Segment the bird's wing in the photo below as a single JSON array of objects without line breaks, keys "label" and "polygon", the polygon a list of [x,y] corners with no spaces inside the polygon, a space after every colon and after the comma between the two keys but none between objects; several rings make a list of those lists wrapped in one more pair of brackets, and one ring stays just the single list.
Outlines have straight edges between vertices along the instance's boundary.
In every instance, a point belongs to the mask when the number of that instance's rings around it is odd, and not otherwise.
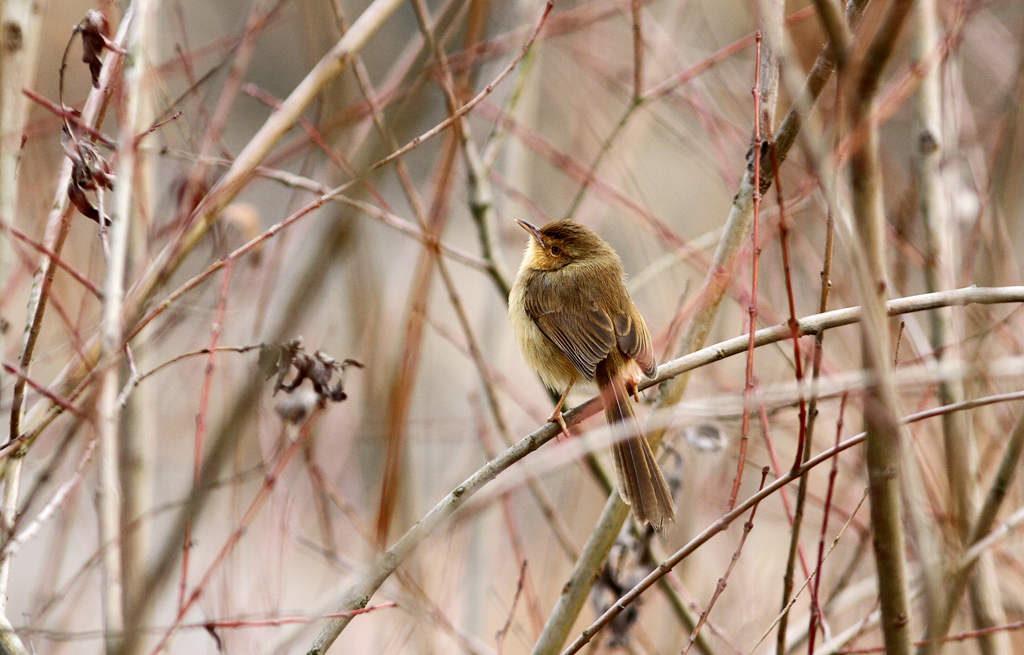
[{"label": "bird's wing", "polygon": [[648,329],[639,311],[627,297],[627,306],[629,311],[617,314],[614,318],[614,323],[618,347],[626,355],[636,361],[646,376],[653,378],[657,371],[657,366],[650,336]]},{"label": "bird's wing", "polygon": [[588,285],[564,285],[552,281],[552,275],[541,274],[533,277],[528,283],[525,306],[526,312],[542,332],[572,363],[582,376],[593,381],[598,363],[604,360],[616,345],[615,327],[611,317],[601,309],[593,296],[587,293]]}]

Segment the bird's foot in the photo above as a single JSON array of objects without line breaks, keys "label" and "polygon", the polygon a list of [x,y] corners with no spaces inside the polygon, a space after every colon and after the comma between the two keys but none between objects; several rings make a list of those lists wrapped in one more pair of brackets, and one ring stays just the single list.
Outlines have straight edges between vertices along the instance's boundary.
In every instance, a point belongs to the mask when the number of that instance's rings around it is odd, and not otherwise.
[{"label": "bird's foot", "polygon": [[562,413],[560,409],[556,409],[548,418],[548,422],[555,422],[561,427],[561,434],[564,434],[567,438],[571,437]]},{"label": "bird's foot", "polygon": [[631,396],[639,404],[640,400],[638,393],[637,385],[635,382],[627,381],[627,394]]}]

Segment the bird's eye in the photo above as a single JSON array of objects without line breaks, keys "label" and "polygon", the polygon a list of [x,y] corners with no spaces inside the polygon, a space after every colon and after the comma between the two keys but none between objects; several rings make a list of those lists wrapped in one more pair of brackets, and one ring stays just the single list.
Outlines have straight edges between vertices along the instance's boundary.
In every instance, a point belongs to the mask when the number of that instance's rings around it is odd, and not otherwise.
[{"label": "bird's eye", "polygon": [[562,251],[560,247],[556,245],[552,246],[551,245],[550,251],[552,255],[560,255]]}]

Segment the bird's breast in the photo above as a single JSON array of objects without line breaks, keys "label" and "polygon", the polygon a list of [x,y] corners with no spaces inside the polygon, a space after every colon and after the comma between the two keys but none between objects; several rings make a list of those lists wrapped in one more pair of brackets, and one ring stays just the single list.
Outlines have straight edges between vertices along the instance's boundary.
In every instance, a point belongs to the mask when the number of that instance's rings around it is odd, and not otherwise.
[{"label": "bird's breast", "polygon": [[524,359],[529,366],[538,373],[545,385],[552,390],[560,391],[571,385],[584,380],[572,363],[551,340],[547,338],[527,312],[525,300],[526,285],[521,274],[513,286],[509,299],[509,314],[513,330]]}]

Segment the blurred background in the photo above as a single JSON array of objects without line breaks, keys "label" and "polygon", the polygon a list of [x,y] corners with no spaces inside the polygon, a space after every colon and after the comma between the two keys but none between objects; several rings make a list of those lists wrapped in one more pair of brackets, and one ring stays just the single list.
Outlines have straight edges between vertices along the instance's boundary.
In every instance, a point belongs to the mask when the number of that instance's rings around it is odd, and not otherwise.
[{"label": "blurred background", "polygon": [[[135,485],[125,508],[128,577],[176,552],[142,624],[144,652],[217,653],[304,652],[358,572],[492,457],[545,423],[553,400],[519,355],[507,317],[506,295],[528,237],[514,219],[542,224],[569,215],[598,231],[622,256],[631,293],[654,337],[659,363],[674,358],[746,166],[753,128],[754,30],[766,7],[788,16],[774,130],[827,39],[813,7],[803,2],[558,0],[526,55],[461,122],[375,170],[377,162],[450,116],[448,87],[460,106],[487,87],[516,59],[541,23],[542,3],[434,0],[425,3],[433,49],[411,3],[401,3],[281,140],[149,294],[138,291],[201,202],[272,114],[368,6],[361,0],[158,1],[138,53],[143,66],[140,134],[127,255],[127,331],[148,311],[160,310],[132,339],[120,369],[123,479]],[[15,201],[7,216],[3,291],[4,361],[29,373],[22,429],[33,432],[3,536],[10,573],[5,616],[30,653],[95,652],[105,648],[98,518],[96,379],[67,372],[88,358],[100,331],[107,261],[97,223],[73,210],[29,368],[23,354],[30,305],[56,225],[50,211],[67,200],[59,102],[64,50],[89,10],[101,11],[115,40],[127,3],[29,1],[16,34],[4,7],[4,43],[22,80],[4,102],[25,103],[24,124],[5,122],[2,150],[14,158]],[[882,140],[891,298],[924,293],[935,263],[921,216],[919,88],[923,76],[935,75],[940,91],[940,185],[933,191],[950,245],[940,264],[946,287],[1020,285],[1023,168],[1020,164],[1024,6],[1015,1],[932,2],[939,40],[931,73],[912,68],[920,30],[917,12],[904,28],[882,82]],[[530,653],[608,497],[596,471],[609,467],[605,446],[576,438],[550,442],[499,476],[417,548],[369,602],[383,607],[353,620],[333,650],[354,653]],[[797,484],[767,498],[694,649],[709,653],[806,652],[811,591],[802,587],[823,543],[832,549],[822,567],[816,653],[881,646],[862,451],[857,446],[808,474],[802,528],[792,529]],[[694,371],[682,403],[667,413],[663,468],[677,490],[677,521],[650,539],[655,558],[676,551],[726,512],[739,458],[745,363],[737,356]],[[952,373],[968,399],[1021,390],[1019,306],[986,305],[953,310],[945,344],[936,350],[925,313],[892,321],[901,411],[906,414],[940,405],[938,358],[968,363]],[[646,592],[631,623],[599,634],[589,652],[681,653],[744,534],[739,520],[676,566],[670,587]],[[911,425],[906,502],[919,523],[907,543],[915,639],[922,637],[926,607],[922,581],[961,553],[940,419]],[[800,425],[792,344],[760,347],[754,359],[758,387],[739,500],[756,493],[765,465],[771,480],[792,466]],[[796,315],[819,312],[828,210],[802,140],[779,170]],[[859,328],[850,325],[825,333],[813,455],[862,430]],[[989,605],[999,606],[992,638],[973,636],[946,646],[944,653],[999,653],[1024,649],[1024,546],[1013,532],[987,551]],[[263,382],[259,348],[299,338],[304,352],[360,362],[332,372],[348,397],[322,407]],[[790,316],[774,186],[761,205],[758,323],[774,326]],[[985,495],[1021,404],[1007,401],[964,412],[973,452],[970,497]],[[572,636],[650,569],[635,560],[636,528],[623,536]],[[751,246],[748,238],[707,344],[747,332]],[[859,305],[845,228],[838,215],[828,309]],[[212,443],[227,443],[213,487],[184,539],[176,527]],[[849,129],[837,115],[837,83],[829,81],[815,110],[819,150],[830,153]],[[62,102],[80,110],[93,87],[77,35],[66,56]],[[114,142],[125,119],[123,80],[115,74],[111,107],[99,130]],[[791,542],[799,545],[787,632],[776,644]],[[950,635],[978,628],[973,594],[953,620]],[[208,269],[250,240],[287,220],[287,225],[222,268]],[[46,414],[52,402],[38,388],[73,399],[76,413]],[[276,408],[290,400],[312,415],[290,424]],[[875,0],[862,21],[868,35],[890,4]],[[1000,521],[1022,505],[1024,492],[1012,482]],[[2,376],[2,408],[10,415],[16,378]],[[577,434],[601,437],[601,416],[582,422]],[[839,156],[827,162],[845,197],[845,169]],[[806,376],[815,339],[800,339]],[[159,303],[201,274],[206,276],[164,306]],[[100,144],[98,154],[116,168],[116,151]],[[580,387],[569,398],[576,405],[595,393]],[[107,212],[119,181],[100,195]]]}]

